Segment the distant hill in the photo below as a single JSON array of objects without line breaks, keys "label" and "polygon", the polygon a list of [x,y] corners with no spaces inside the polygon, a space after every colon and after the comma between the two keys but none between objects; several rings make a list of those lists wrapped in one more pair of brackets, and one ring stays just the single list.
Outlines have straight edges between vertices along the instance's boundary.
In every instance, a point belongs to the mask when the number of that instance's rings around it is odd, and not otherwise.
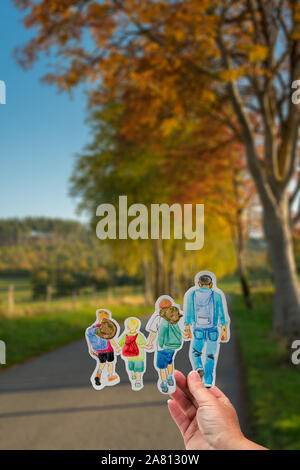
[{"label": "distant hill", "polygon": [[28,217],[23,219],[0,219],[0,276],[30,276],[33,282],[43,286],[42,291],[48,283],[62,285],[67,283],[71,286],[78,285],[84,285],[88,283],[101,284],[109,278],[109,270],[112,264],[112,260],[109,247],[98,240],[88,227],[76,221],[40,217],[36,218]]},{"label": "distant hill", "polygon": [[60,240],[86,240],[89,236],[89,231],[86,226],[76,221],[54,218],[38,217],[36,218],[30,217],[20,219],[16,218],[4,219],[0,219],[0,247],[5,246],[20,246],[42,242],[43,243],[56,242]]}]

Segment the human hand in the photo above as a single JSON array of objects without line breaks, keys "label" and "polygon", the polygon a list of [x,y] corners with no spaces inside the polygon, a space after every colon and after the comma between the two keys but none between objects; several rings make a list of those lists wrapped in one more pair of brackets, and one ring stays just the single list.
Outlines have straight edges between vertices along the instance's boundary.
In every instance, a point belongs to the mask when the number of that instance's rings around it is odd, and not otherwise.
[{"label": "human hand", "polygon": [[190,338],[190,336],[185,333],[182,333],[182,336],[183,340],[189,340]]},{"label": "human hand", "polygon": [[192,338],[192,334],[190,328],[190,327],[188,324],[185,328],[183,337],[185,338],[183,339],[190,339]]},{"label": "human hand", "polygon": [[175,393],[170,396],[174,399],[168,401],[169,410],[183,437],[185,445],[187,450],[217,450],[252,449],[259,450],[264,448],[246,439],[241,430],[236,412],[233,406],[223,392],[215,386],[209,389],[205,388],[197,372],[193,371],[189,373],[187,380],[181,372],[175,370],[175,378],[177,386]]},{"label": "human hand", "polygon": [[226,342],[227,340],[227,328],[224,324],[224,326],[222,326],[221,333],[221,340],[222,342]]},{"label": "human hand", "polygon": [[146,344],[144,345],[143,345],[140,347],[149,351],[151,351],[153,348],[153,344]]}]

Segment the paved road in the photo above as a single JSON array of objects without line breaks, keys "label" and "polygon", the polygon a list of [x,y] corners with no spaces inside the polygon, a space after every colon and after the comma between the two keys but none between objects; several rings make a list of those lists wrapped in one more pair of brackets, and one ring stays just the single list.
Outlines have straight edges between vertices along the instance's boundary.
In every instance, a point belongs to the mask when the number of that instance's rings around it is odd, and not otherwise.
[{"label": "paved road", "polygon": [[[149,356],[148,369],[145,375],[145,388],[139,392],[133,392],[129,385],[123,361],[119,359],[117,369],[121,377],[121,384],[98,391],[92,389],[89,379],[95,364],[88,354],[85,340],[81,340],[9,369],[0,373],[0,449],[171,449],[183,449],[181,437],[170,417],[166,405],[167,397],[159,393],[156,387],[157,376]],[[240,384],[240,372],[235,337],[233,333],[230,343],[221,345],[221,349],[217,377],[217,384],[231,399],[238,411],[242,427],[246,430],[246,418],[244,412],[243,393]],[[188,343],[176,358],[176,367],[186,373],[190,370],[187,352]]]}]

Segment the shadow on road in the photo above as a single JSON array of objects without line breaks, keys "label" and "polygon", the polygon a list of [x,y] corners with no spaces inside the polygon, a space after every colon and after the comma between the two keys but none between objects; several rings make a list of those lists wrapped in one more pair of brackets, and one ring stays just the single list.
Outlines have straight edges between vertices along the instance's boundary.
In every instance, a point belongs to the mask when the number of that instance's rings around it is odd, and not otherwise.
[{"label": "shadow on road", "polygon": [[166,406],[166,401],[155,401],[153,402],[149,402],[127,403],[101,406],[83,407],[64,408],[58,409],[51,409],[33,410],[17,412],[1,413],[0,415],[0,419],[5,418],[9,418],[29,416],[35,416],[49,414],[70,413],[103,411],[133,408],[140,408],[158,406]]},{"label": "shadow on road", "polygon": [[[170,416],[166,404],[168,397],[161,394],[157,389],[157,373],[153,366],[153,353],[147,356],[147,368],[144,378],[145,388],[138,392],[132,392],[122,358],[118,358],[117,369],[122,382],[114,387],[107,387],[100,391],[96,391],[91,387],[90,378],[96,364],[88,354],[86,343],[83,339],[2,372],[0,376],[0,421],[0,449],[182,449],[183,445],[181,437]],[[236,340],[234,333],[230,342],[221,346],[220,357],[217,372],[217,384],[231,400],[237,409],[242,428],[247,431],[247,421],[245,412],[242,377]],[[176,356],[176,367],[186,375],[191,369],[188,356],[189,343],[185,343],[184,347]]]}]

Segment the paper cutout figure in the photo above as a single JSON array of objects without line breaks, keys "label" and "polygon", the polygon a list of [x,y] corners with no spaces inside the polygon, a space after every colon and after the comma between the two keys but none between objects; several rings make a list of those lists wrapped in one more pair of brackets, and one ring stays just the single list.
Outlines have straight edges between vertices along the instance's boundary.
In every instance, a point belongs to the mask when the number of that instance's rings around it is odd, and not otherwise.
[{"label": "paper cutout figure", "polygon": [[223,292],[217,287],[215,275],[209,271],[201,271],[195,277],[195,286],[191,288],[185,293],[184,300],[184,320],[186,336],[191,340],[190,351],[189,356],[193,369],[197,370],[205,386],[209,388],[215,384],[216,369],[220,346],[220,342],[228,342],[230,337],[230,319],[228,313],[226,298]]},{"label": "paper cutout figure", "polygon": [[118,384],[120,381],[120,377],[115,371],[116,360],[117,360],[116,354],[120,354],[120,349],[115,339],[118,336],[120,328],[117,322],[112,319],[111,311],[104,309],[98,309],[96,312],[96,322],[86,329],[86,338],[90,354],[97,362],[96,367],[90,379],[95,390],[100,390],[106,386],[112,386]]},{"label": "paper cutout figure", "polygon": [[140,320],[134,317],[130,317],[125,320],[125,328],[123,333],[118,340],[118,345],[122,347],[121,356],[125,362],[126,366],[126,370],[131,384],[132,390],[137,391],[143,389],[143,375],[146,369],[146,353],[144,347],[146,343],[146,339],[143,333],[140,332],[141,324]]},{"label": "paper cutout figure", "polygon": [[182,348],[184,337],[183,313],[179,305],[175,304],[173,299],[167,295],[163,295],[158,298],[155,304],[155,311],[146,325],[146,329],[150,334],[145,349],[150,351],[155,350],[154,361],[154,366],[158,373],[159,378],[158,383],[158,390],[165,394],[170,394],[175,392],[176,388],[176,384],[174,376],[174,362],[176,353]]}]

